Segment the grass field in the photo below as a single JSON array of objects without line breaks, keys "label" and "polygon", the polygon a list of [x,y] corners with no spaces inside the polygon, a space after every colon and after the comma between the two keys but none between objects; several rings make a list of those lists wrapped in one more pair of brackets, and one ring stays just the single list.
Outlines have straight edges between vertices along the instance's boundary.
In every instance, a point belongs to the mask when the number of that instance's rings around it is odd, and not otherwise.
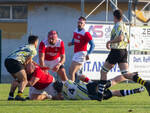
[{"label": "grass field", "polygon": [[[8,84],[0,84],[0,113],[129,113],[127,112],[134,113],[150,113],[150,98],[145,90],[143,93],[120,98],[116,97],[113,98],[109,100],[100,102],[96,101],[87,101],[83,100],[79,101],[53,101],[49,100],[41,101],[26,101],[22,102],[14,101],[7,101],[8,93],[10,85]],[[123,84],[119,84],[112,88],[113,89],[130,89],[141,86],[137,84],[129,84],[121,83]],[[25,94],[27,97],[28,89],[26,87]]]}]

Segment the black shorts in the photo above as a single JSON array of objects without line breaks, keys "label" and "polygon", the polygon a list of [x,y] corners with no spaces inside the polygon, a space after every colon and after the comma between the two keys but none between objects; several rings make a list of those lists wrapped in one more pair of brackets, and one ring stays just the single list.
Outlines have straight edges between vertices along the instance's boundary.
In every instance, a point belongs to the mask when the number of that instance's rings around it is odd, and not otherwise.
[{"label": "black shorts", "polygon": [[111,50],[106,60],[108,62],[111,64],[123,63],[127,63],[127,57],[128,53],[126,49],[111,49]]},{"label": "black shorts", "polygon": [[16,60],[12,59],[8,59],[10,58],[6,59],[5,60],[5,66],[8,72],[12,74],[16,73],[23,69],[25,69],[23,64],[20,62]]}]

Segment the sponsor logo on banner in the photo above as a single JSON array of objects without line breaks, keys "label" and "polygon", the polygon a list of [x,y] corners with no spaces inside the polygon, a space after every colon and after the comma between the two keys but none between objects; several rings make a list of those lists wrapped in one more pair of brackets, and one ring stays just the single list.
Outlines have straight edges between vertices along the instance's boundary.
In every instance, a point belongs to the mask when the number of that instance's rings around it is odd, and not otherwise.
[{"label": "sponsor logo on banner", "polygon": [[86,24],[85,29],[89,32],[90,32],[93,38],[93,40],[96,46],[95,47],[95,51],[100,51],[98,50],[107,51],[106,44],[108,40],[109,42],[110,38],[110,34],[113,27],[113,25],[109,25],[95,24]]},{"label": "sponsor logo on banner", "polygon": [[[107,57],[107,54],[91,54],[90,56],[91,60],[84,63],[83,68],[83,74],[89,77],[90,79],[95,80],[99,80],[100,78],[100,71]],[[115,65],[113,69],[109,71],[111,72],[108,73],[108,77],[106,78],[110,79],[118,75],[120,75],[120,71],[118,65]]]},{"label": "sponsor logo on banner", "polygon": [[129,68],[130,66],[130,71],[139,72],[139,76],[143,78],[145,80],[150,80],[150,55],[130,55],[130,63]]}]

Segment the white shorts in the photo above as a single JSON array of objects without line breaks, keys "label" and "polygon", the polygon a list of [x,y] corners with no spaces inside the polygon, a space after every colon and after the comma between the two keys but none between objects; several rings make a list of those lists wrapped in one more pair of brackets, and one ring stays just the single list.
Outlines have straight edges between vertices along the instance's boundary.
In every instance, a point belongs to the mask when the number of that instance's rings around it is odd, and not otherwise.
[{"label": "white shorts", "polygon": [[57,64],[58,66],[58,64],[60,61],[60,57],[56,59],[51,61],[45,60],[44,62],[46,66],[50,68],[51,71]]},{"label": "white shorts", "polygon": [[72,60],[81,64],[82,64],[86,61],[86,57],[87,53],[86,51],[82,51],[74,53],[74,55],[72,59]]},{"label": "white shorts", "polygon": [[56,96],[57,94],[56,90],[53,88],[53,83],[52,83],[48,85],[49,86],[44,89],[40,90],[39,90],[33,87],[30,87],[29,90],[29,97],[30,99],[32,95],[35,94],[39,94],[39,95],[43,94],[47,95]]}]

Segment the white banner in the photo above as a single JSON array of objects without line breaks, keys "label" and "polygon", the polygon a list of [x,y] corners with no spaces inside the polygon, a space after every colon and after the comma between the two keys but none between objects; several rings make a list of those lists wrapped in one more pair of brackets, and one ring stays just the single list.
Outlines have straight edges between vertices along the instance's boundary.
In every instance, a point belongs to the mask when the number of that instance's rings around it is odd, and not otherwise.
[{"label": "white banner", "polygon": [[[90,61],[86,61],[88,62],[84,63],[83,68],[83,74],[89,77],[90,79],[95,80],[99,80],[100,78],[100,72],[101,68],[103,65],[108,55],[109,54],[91,54],[90,57]],[[139,72],[139,76],[143,78],[145,80],[150,80],[150,55],[130,55],[130,59],[129,70],[131,72]],[[110,79],[115,77],[121,74],[118,65],[115,65],[113,69],[108,73],[107,79]]]},{"label": "white banner", "polygon": [[130,66],[130,71],[135,72],[139,72],[139,76],[143,78],[145,80],[150,80],[150,55],[130,55],[130,63],[129,68]]},{"label": "white banner", "polygon": [[147,27],[133,27],[132,26],[131,31],[130,46],[131,44],[130,49],[131,50],[143,50],[141,51],[148,50],[149,52],[150,48],[150,26],[145,26]]},{"label": "white banner", "polygon": [[[86,61],[88,62],[84,63],[83,68],[83,74],[89,77],[90,79],[95,80],[99,80],[100,78],[100,71],[108,55],[106,54],[91,54],[90,57],[90,61]],[[120,71],[118,67],[118,65],[115,65],[113,69],[109,72],[107,78],[109,79],[113,78],[118,75],[120,75]]]},{"label": "white banner", "polygon": [[[95,45],[96,45],[95,50],[96,51],[109,51],[106,48],[106,42],[110,40],[110,34],[113,27],[113,25],[99,24],[86,24],[85,29],[90,32],[93,38]],[[131,31],[130,44],[130,50],[150,50],[150,26],[141,26],[143,27],[138,26],[136,27],[131,27]],[[128,30],[128,27],[127,28]]]},{"label": "white banner", "polygon": [[95,51],[100,51],[98,50],[107,51],[106,44],[108,40],[109,42],[110,38],[110,34],[113,27],[113,25],[109,25],[99,24],[86,24],[85,29],[90,32],[93,38],[93,40],[96,46],[95,47]]}]

